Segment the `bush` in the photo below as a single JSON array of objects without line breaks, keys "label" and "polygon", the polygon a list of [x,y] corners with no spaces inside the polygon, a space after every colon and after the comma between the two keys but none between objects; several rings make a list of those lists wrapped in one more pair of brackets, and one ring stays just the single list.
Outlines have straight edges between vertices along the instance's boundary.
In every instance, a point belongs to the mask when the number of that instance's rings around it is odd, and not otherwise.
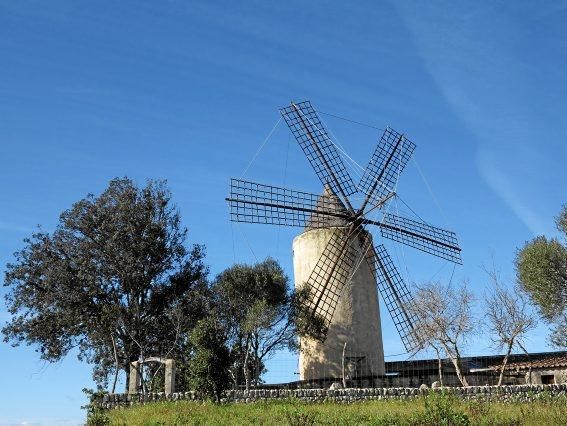
[{"label": "bush", "polygon": [[440,392],[430,392],[424,399],[425,412],[416,415],[412,424],[417,425],[428,425],[457,426],[467,426],[472,423],[465,412],[459,409],[459,402],[453,394],[442,391]]},{"label": "bush", "polygon": [[89,403],[81,408],[87,410],[87,426],[106,426],[111,424],[110,418],[106,415],[104,411],[97,405],[97,401],[102,399],[106,392],[102,390],[96,390],[91,389],[83,388],[83,392],[89,399]]},{"label": "bush", "polygon": [[229,349],[226,346],[226,336],[217,319],[212,317],[199,321],[191,334],[190,340],[194,348],[194,355],[189,364],[189,384],[200,396],[220,402],[223,391],[228,388],[230,381],[229,371],[230,361]]},{"label": "bush", "polygon": [[87,419],[86,425],[89,426],[107,426],[111,424],[110,418],[100,409],[94,409],[88,414]]}]

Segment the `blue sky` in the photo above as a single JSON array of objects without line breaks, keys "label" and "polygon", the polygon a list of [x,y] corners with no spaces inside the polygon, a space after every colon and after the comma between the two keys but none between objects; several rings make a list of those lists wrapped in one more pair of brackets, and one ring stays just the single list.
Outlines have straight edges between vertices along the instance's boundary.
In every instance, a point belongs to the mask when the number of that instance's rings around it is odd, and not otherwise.
[{"label": "blue sky", "polygon": [[[240,176],[278,119],[277,109],[292,100],[311,99],[319,110],[381,127],[388,125],[407,134],[417,145],[414,159],[404,173],[397,191],[425,220],[457,231],[463,248],[464,266],[455,269],[455,280],[467,278],[479,298],[488,284],[481,267],[494,261],[511,283],[515,249],[537,234],[556,235],[553,219],[565,202],[567,110],[566,97],[567,3],[497,2],[261,2],[208,2],[0,1],[0,186],[0,263],[3,267],[38,223],[52,231],[60,212],[90,192],[99,193],[112,177],[129,175],[142,185],[149,178],[167,178],[193,242],[205,243],[213,275],[234,262],[252,262],[270,255],[281,261],[291,277],[291,240],[298,230],[229,224],[224,200],[230,176]],[[44,365],[32,347],[12,348],[0,342],[0,376],[4,385],[0,395],[0,423],[77,424],[83,417],[81,388],[91,386],[89,367],[78,363],[73,355],[55,365]],[[244,176],[253,180],[317,193],[322,188],[286,127],[280,124]],[[365,165],[376,144],[379,130],[356,126],[324,114],[325,122],[355,161]],[[450,279],[452,267],[425,255],[391,246],[406,280],[420,282],[432,279]],[[293,379],[295,359],[283,353],[272,362],[269,380]],[[384,309],[384,343],[386,355],[402,352],[402,346]],[[530,336],[530,350],[547,350],[543,325]],[[465,353],[487,353],[486,339],[475,338]],[[5,308],[0,304],[0,322],[7,319]]]}]

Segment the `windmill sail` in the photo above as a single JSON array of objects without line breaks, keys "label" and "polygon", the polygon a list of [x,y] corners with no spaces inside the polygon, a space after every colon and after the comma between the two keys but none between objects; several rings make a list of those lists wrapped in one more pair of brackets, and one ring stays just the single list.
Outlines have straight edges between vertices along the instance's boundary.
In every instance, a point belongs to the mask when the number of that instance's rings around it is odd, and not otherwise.
[{"label": "windmill sail", "polygon": [[415,148],[415,144],[409,140],[403,135],[388,127],[384,132],[365,170],[358,187],[360,191],[367,195],[367,200],[375,204],[379,204],[395,189],[398,178],[409,160]]},{"label": "windmill sail", "polygon": [[352,180],[338,151],[320,120],[319,116],[309,101],[293,103],[289,106],[281,109],[280,112],[289,128],[301,147],[323,185],[329,185],[334,193],[343,197],[343,201],[349,205],[348,196],[356,192],[357,188]]},{"label": "windmill sail", "polygon": [[226,199],[229,203],[231,222],[242,222],[315,228],[334,226],[338,223],[344,224],[347,216],[345,207],[329,189],[321,195],[287,189],[233,178],[231,179],[230,196]]},{"label": "windmill sail", "polygon": [[312,315],[321,319],[327,328],[330,324],[343,288],[349,280],[354,266],[356,253],[354,249],[350,243],[351,233],[349,229],[339,228],[335,228],[331,237],[310,275],[306,284],[309,286],[310,294],[310,299],[306,307]]},{"label": "windmill sail", "polygon": [[371,265],[377,280],[378,289],[406,349],[409,352],[417,348],[417,343],[413,330],[418,324],[418,319],[407,309],[412,300],[411,295],[405,283],[401,277],[391,258],[383,245],[379,245],[374,248],[374,253]]},{"label": "windmill sail", "polygon": [[[231,179],[229,202],[231,221],[304,227],[308,230],[324,228],[332,230],[332,234],[314,267],[301,278],[309,290],[309,297],[300,301],[300,308],[323,324],[324,331],[328,330],[343,289],[356,271],[355,266],[360,264],[357,258],[362,252],[371,266],[381,295],[406,348],[410,350],[418,347],[414,332],[419,321],[406,308],[411,301],[411,294],[383,245],[373,247],[372,239],[365,229],[365,225],[379,226],[382,237],[416,248],[422,251],[456,263],[461,264],[460,248],[454,233],[419,221],[385,213],[381,221],[369,219],[369,213],[385,204],[393,195],[400,174],[405,168],[415,149],[415,144],[391,128],[385,130],[366,168],[358,186],[354,184],[336,147],[323,125],[317,113],[309,101],[291,104],[279,111],[326,190],[320,195],[237,179]],[[366,195],[360,208],[355,211],[348,197],[358,191]],[[359,243],[362,238],[362,251]]]},{"label": "windmill sail", "polygon": [[458,264],[462,264],[460,253],[461,250],[454,232],[440,228],[415,220],[387,213],[379,224],[382,236],[391,240],[399,242],[422,251]]}]

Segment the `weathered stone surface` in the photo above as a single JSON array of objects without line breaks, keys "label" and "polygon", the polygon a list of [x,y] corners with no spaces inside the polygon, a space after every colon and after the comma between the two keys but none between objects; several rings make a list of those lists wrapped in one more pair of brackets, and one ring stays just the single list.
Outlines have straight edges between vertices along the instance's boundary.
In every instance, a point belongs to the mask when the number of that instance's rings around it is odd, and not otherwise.
[{"label": "weathered stone surface", "polygon": [[[430,392],[440,392],[441,388],[429,389],[423,385],[418,388],[377,388],[355,389],[351,388],[343,389],[299,389],[295,390],[283,389],[268,390],[262,389],[248,391],[238,390],[230,390],[225,392],[223,402],[248,403],[261,400],[283,398],[295,398],[307,402],[316,402],[333,401],[340,403],[350,403],[365,400],[398,399],[411,399]],[[460,398],[468,400],[488,400],[506,402],[526,402],[549,396],[554,397],[559,397],[567,394],[567,383],[554,385],[483,386],[463,388],[457,387],[444,387],[443,391],[449,392]],[[97,402],[99,407],[108,409],[163,400],[173,401],[180,400],[197,401],[196,392],[175,393],[167,394],[162,392],[149,394],[110,394],[102,396]]]},{"label": "weathered stone surface", "polygon": [[[332,321],[324,343],[308,338],[301,338],[301,350],[299,356],[299,371],[301,380],[319,379],[329,377],[367,376],[384,374],[384,359],[376,281],[373,273],[366,261],[359,265],[348,285],[341,289],[333,289],[341,294],[333,314]],[[344,228],[330,228],[310,229],[295,238],[293,244],[294,279],[296,288],[304,286],[332,236],[337,232],[344,232]],[[364,255],[362,238],[351,241],[351,249],[360,256]],[[347,342],[345,353],[346,362],[343,372],[343,350]],[[348,361],[356,358],[365,360],[359,363]],[[329,308],[322,305],[321,309]],[[329,285],[335,285],[332,280]]]}]

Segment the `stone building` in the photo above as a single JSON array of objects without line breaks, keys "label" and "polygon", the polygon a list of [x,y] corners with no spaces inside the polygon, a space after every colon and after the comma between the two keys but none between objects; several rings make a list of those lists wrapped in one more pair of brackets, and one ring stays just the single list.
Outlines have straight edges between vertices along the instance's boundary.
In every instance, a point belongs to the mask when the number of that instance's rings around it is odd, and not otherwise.
[{"label": "stone building", "polygon": [[[525,355],[516,355],[507,363],[504,376],[506,384],[554,384],[567,383],[567,352],[551,352],[549,353],[531,354],[530,359]],[[501,364],[495,364],[483,370],[490,370],[499,373]]]},{"label": "stone building", "polygon": [[[503,385],[515,385],[530,384],[556,384],[567,383],[567,350],[558,352],[549,352],[526,354],[511,354],[504,375]],[[352,375],[348,381],[348,385],[354,387],[405,387],[409,388],[418,387],[423,384],[430,386],[435,382],[439,382],[439,366],[437,358],[384,362],[384,375]],[[498,381],[503,355],[475,356],[462,358],[462,370],[470,386],[477,386],[496,385]],[[339,373],[316,379],[306,380],[273,386],[292,388],[325,388],[336,382],[342,382],[342,377]],[[461,386],[452,363],[449,359],[442,359],[441,365],[444,386]]]},{"label": "stone building", "polygon": [[[348,377],[384,375],[384,357],[379,307],[376,280],[368,262],[362,261],[357,267],[349,282],[342,289],[332,288],[332,281],[326,291],[340,293],[325,342],[307,338],[300,338],[301,349],[299,357],[299,372],[301,380],[322,380],[329,377],[342,377],[343,366]],[[295,287],[300,289],[308,280],[327,244],[335,232],[345,232],[342,219],[332,219],[323,227],[312,228],[308,226],[305,231],[293,240],[293,256]],[[365,254],[363,249],[365,238],[372,238],[364,231],[349,242],[356,258],[365,259]],[[327,186],[322,196],[326,199],[326,209],[334,200],[336,210],[340,211],[346,208]],[[316,221],[321,222],[320,218],[311,218]],[[324,305],[318,309],[328,309]]]}]

